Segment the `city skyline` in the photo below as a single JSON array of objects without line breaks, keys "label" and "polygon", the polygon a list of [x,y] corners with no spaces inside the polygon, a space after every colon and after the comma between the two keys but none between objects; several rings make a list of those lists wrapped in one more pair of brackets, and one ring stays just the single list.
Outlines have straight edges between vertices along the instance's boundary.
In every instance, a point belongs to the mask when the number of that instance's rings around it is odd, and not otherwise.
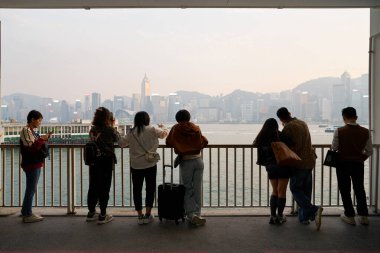
[{"label": "city skyline", "polygon": [[120,94],[110,99],[102,99],[100,93],[94,92],[85,95],[83,104],[79,99],[72,104],[52,98],[46,98],[20,94],[15,94],[11,96],[3,97],[2,112],[2,120],[6,122],[24,121],[29,110],[34,109],[40,110],[44,116],[44,121],[54,123],[60,123],[79,122],[83,120],[90,121],[96,108],[104,106],[114,113],[115,118],[124,123],[131,123],[136,112],[142,110],[147,111],[151,116],[152,122],[174,122],[177,110],[186,109],[191,112],[195,121],[202,123],[259,123],[264,119],[273,116],[279,107],[288,107],[294,116],[302,118],[310,122],[334,122],[340,118],[340,109],[349,106],[354,106],[360,116],[360,122],[367,123],[369,115],[368,105],[369,101],[368,84],[368,73],[352,79],[348,72],[344,72],[338,77],[322,77],[304,82],[291,89],[270,93],[251,92],[238,89],[223,96],[211,96],[197,92],[185,91],[178,91],[167,96],[161,96],[157,94],[150,94],[150,81],[146,74],[140,85],[143,94],[134,93],[132,97],[124,96]]},{"label": "city skyline", "polygon": [[175,90],[192,90],[211,95],[227,94],[236,89],[258,92],[272,92],[289,89],[304,81],[322,76],[332,76],[347,71],[353,76],[357,76],[368,71],[369,10],[365,9],[312,10],[308,9],[292,10],[232,9],[143,10],[0,10],[2,30],[2,96],[20,92],[59,99],[65,99],[72,103],[77,99],[82,99],[83,95],[96,90],[105,100],[120,94],[132,95],[140,92],[139,84],[143,75],[147,73],[151,82],[151,94],[168,95]]}]

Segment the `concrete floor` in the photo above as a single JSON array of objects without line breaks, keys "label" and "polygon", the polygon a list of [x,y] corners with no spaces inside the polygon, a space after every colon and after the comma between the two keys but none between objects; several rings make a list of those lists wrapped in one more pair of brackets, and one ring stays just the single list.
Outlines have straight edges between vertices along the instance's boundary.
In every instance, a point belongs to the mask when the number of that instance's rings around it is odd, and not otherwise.
[{"label": "concrete floor", "polygon": [[157,218],[153,223],[141,226],[137,224],[135,217],[118,216],[110,223],[98,226],[95,222],[87,223],[84,216],[48,216],[42,222],[25,225],[17,214],[0,217],[0,253],[37,252],[124,252],[128,253],[147,252],[159,252],[166,253],[181,252],[194,253],[217,252],[249,252],[280,253],[301,252],[314,253],[320,252],[337,253],[345,252],[356,253],[370,253],[380,252],[380,216],[370,216],[370,226],[352,226],[344,223],[336,216],[323,216],[321,231],[316,231],[314,223],[307,225],[300,224],[295,217],[288,217],[287,223],[281,225],[268,225],[268,217],[255,216],[249,217],[208,217],[206,226],[197,228],[181,222],[177,227],[172,220],[160,223]]}]

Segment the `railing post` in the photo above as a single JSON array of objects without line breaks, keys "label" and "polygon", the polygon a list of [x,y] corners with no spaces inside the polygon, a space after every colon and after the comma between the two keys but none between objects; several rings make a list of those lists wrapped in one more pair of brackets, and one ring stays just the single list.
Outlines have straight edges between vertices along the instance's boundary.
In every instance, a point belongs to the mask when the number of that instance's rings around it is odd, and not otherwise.
[{"label": "railing post", "polygon": [[70,147],[71,155],[71,183],[72,189],[71,191],[72,195],[71,200],[72,198],[71,207],[71,213],[69,214],[74,214],[76,213],[75,209],[76,201],[76,182],[75,157],[75,147]]},{"label": "railing post", "polygon": [[0,164],[2,165],[0,171],[0,206],[4,206],[3,199],[3,186],[4,188],[3,174],[5,171],[5,167],[4,169],[3,162],[4,156],[2,155],[3,153],[4,148],[0,148]]},{"label": "railing post", "polygon": [[73,178],[74,180],[73,165],[73,161],[74,159],[72,151],[73,148],[68,147],[66,148],[67,156],[67,214],[72,215],[70,214],[75,214],[74,207],[74,199],[73,195],[74,193],[75,195],[73,183],[74,184]]}]

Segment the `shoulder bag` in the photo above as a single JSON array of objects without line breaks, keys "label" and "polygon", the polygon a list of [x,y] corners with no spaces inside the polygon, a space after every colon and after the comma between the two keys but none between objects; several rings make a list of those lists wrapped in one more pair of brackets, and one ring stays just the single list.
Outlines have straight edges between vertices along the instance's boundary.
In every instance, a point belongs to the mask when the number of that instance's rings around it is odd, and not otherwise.
[{"label": "shoulder bag", "polygon": [[338,152],[334,151],[330,149],[330,150],[327,151],[325,159],[323,165],[333,167],[337,167],[338,159]]},{"label": "shoulder bag", "polygon": [[271,146],[276,159],[278,167],[279,166],[297,166],[301,158],[284,143],[279,141],[275,142],[271,142]]},{"label": "shoulder bag", "polygon": [[146,161],[151,162],[158,162],[160,160],[160,156],[159,153],[155,152],[149,151],[145,148],[134,134],[133,132],[132,134],[133,136],[137,142],[143,149],[145,152],[145,156],[144,154]]}]

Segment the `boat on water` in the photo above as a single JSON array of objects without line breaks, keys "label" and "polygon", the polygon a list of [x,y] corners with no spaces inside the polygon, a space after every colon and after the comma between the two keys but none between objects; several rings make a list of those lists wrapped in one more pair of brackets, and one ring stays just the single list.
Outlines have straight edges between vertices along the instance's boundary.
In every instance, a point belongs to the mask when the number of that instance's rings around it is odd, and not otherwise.
[{"label": "boat on water", "polygon": [[331,133],[335,132],[336,129],[340,127],[341,126],[330,126],[324,129],[326,130],[323,130],[327,133]]},{"label": "boat on water", "polygon": [[328,125],[326,124],[320,124],[317,126],[321,128],[324,127],[328,127]]}]

